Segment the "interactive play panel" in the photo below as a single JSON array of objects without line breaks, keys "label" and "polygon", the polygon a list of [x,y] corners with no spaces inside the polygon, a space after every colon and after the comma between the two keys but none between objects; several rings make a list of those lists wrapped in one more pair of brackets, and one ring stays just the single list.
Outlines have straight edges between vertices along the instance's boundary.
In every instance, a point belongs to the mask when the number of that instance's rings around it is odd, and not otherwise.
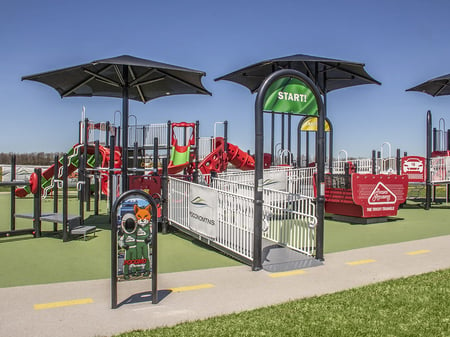
[{"label": "interactive play panel", "polygon": [[354,220],[360,219],[375,218],[381,219],[390,216],[396,216],[400,204],[405,203],[408,189],[408,177],[405,175],[386,175],[360,174],[354,173],[349,176],[341,175],[327,176],[327,182],[325,192],[325,212],[337,215],[354,218]]}]

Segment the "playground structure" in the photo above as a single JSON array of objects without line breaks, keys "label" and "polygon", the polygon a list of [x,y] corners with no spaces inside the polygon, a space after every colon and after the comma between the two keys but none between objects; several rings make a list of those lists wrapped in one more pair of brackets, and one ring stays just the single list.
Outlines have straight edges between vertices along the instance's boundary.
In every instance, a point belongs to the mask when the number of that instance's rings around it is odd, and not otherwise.
[{"label": "playground structure", "polygon": [[439,121],[439,129],[432,127],[432,116],[431,111],[427,111],[427,117],[426,132],[427,136],[426,145],[426,192],[425,209],[429,209],[431,207],[431,203],[435,198],[436,185],[441,184],[445,184],[447,190],[446,197],[447,203],[450,198],[450,192],[449,188],[450,182],[450,130],[445,130],[445,120],[441,118]]},{"label": "playground structure", "polygon": [[[131,146],[126,152],[117,146],[120,128],[108,123],[94,123],[86,119],[80,122],[80,142],[68,151],[68,173],[78,169],[81,225],[83,220],[84,202],[89,208],[92,185],[95,193],[107,195],[110,206],[120,194],[121,176],[120,172],[121,160],[129,160],[129,189],[138,189],[146,191],[158,201],[158,220],[164,233],[172,226],[202,240],[246,263],[251,264],[253,253],[253,199],[254,157],[227,141],[227,122],[216,123],[213,137],[199,137],[199,123],[169,123],[130,126],[128,135]],[[399,205],[405,201],[408,187],[408,177],[401,173],[402,159],[398,149],[396,158],[392,158],[390,144],[385,142],[378,151],[372,151],[372,159],[349,159],[345,150],[340,151],[337,159],[327,162],[325,210],[337,219],[352,222],[375,222],[396,215]],[[280,148],[277,154],[264,156],[264,177],[263,240],[269,247],[271,242],[294,250],[309,257],[314,257],[316,253],[316,207],[315,164],[306,162],[309,167],[299,167],[289,150]],[[42,173],[42,191],[58,183],[63,166],[59,161]],[[217,135],[216,126],[223,126],[223,135]],[[114,161],[109,160],[111,151],[115,152]],[[290,157],[290,164],[282,161],[284,157]],[[197,207],[195,199],[204,201]],[[167,167],[166,177],[163,171],[165,162]],[[210,209],[209,213],[203,214],[206,208]],[[388,205],[379,205],[380,200],[384,202]],[[204,207],[211,202],[212,206]],[[80,170],[84,162],[85,168]]]},{"label": "playground structure", "polygon": [[[216,123],[213,137],[199,137],[199,121],[193,123],[183,122],[129,126],[128,135],[131,146],[125,151],[116,145],[120,137],[120,128],[108,123],[94,123],[85,118],[80,124],[79,143],[68,152],[68,172],[78,169],[80,208],[81,226],[83,221],[84,204],[89,208],[92,189],[96,195],[103,193],[109,200],[109,210],[121,192],[121,160],[128,160],[129,187],[133,190],[144,190],[156,200],[158,207],[157,214],[159,226],[165,234],[172,226],[248,264],[252,264],[255,252],[254,243],[254,177],[255,159],[251,154],[228,142],[228,122]],[[262,235],[263,245],[263,255],[267,256],[275,246],[287,248],[308,258],[317,257],[317,194],[316,179],[317,169],[314,161],[304,160],[300,150],[295,161],[291,150],[281,142],[276,154],[264,154],[263,211]],[[395,216],[401,204],[405,202],[410,178],[403,169],[408,166],[415,167],[405,154],[401,158],[399,149],[395,158],[391,155],[391,145],[385,141],[379,151],[372,151],[372,159],[349,159],[346,151],[341,150],[337,158],[330,156],[325,165],[325,210],[335,219],[348,222],[367,223],[386,221],[387,217]],[[59,161],[43,172],[41,186],[44,190],[60,179],[59,173],[63,167]],[[332,123],[327,119],[328,126],[330,150],[332,147]],[[309,119],[309,132],[315,132],[313,120]],[[223,134],[217,135],[216,126],[223,126]],[[265,263],[264,268],[270,270],[271,266]],[[115,153],[112,161],[110,153]],[[300,128],[299,136],[304,130]]]},{"label": "playground structure", "polygon": [[[54,179],[58,180],[62,178],[63,164],[62,165],[63,158],[61,157],[57,162],[42,172],[41,179],[41,187],[43,190],[43,195],[46,196],[52,188],[54,184]],[[98,147],[92,146],[87,146],[87,156],[86,165],[88,169],[92,168],[96,165],[97,159],[100,155],[100,167],[107,168],[109,164],[110,158],[109,148],[99,145]],[[68,175],[72,174],[78,170],[80,163],[80,156],[79,152],[83,149],[83,144],[76,144],[67,152],[68,164]],[[15,192],[16,196],[23,197],[32,192],[30,186],[25,186],[16,189]],[[103,175],[101,187],[103,193],[107,194],[107,175]],[[115,167],[120,167],[121,155],[117,150],[114,156]]]},{"label": "playground structure", "polygon": [[[44,192],[42,188],[42,169],[36,168],[28,181],[23,180],[19,181],[15,180],[16,166],[16,159],[13,154],[11,158],[11,180],[8,182],[1,182],[0,185],[11,187],[10,196],[11,203],[10,210],[10,230],[0,232],[0,237],[7,237],[26,234],[31,234],[35,237],[40,237],[42,232],[41,227],[41,222],[49,222],[53,223],[53,233],[58,232],[58,224],[62,224],[62,238],[64,242],[69,240],[74,235],[82,235],[86,241],[86,235],[93,232],[95,237],[96,226],[86,226],[82,224],[82,217],[68,214],[68,170],[69,166],[67,153],[61,160],[62,161],[61,170],[54,170],[54,178],[51,185],[45,188],[52,188],[53,202],[53,213],[42,213],[42,199],[41,197]],[[16,206],[17,186],[24,186],[29,187],[31,193],[33,193],[33,212],[25,214],[17,213]],[[32,220],[33,227],[24,229],[16,229],[16,218],[22,218]],[[62,186],[62,213],[58,211],[58,194],[59,186]],[[56,156],[54,167],[57,167],[59,161]]]},{"label": "playground structure", "polygon": [[[217,125],[224,125],[224,137],[198,137],[198,131],[199,123],[172,123],[129,127],[130,140],[139,140],[137,133],[140,129],[143,133],[140,144],[136,141],[132,142],[133,146],[122,155],[122,149],[114,145],[120,141],[120,128],[108,122],[102,123],[96,123],[85,119],[80,122],[79,142],[70,149],[65,156],[69,160],[66,168],[63,164],[63,157],[55,159],[55,163],[42,171],[39,177],[39,193],[34,191],[34,195],[39,194],[45,197],[50,196],[62,182],[64,168],[68,175],[76,173],[78,179],[77,186],[80,202],[80,218],[84,217],[84,202],[89,211],[92,190],[95,194],[95,214],[98,214],[98,201],[101,194],[108,196],[110,206],[119,194],[121,160],[127,160],[131,163],[128,176],[132,188],[146,190],[150,193],[161,197],[161,183],[162,159],[170,159],[168,166],[169,174],[173,175],[182,173],[184,179],[194,179],[195,172],[200,170],[204,174],[208,174],[213,168],[209,166],[210,160],[198,160],[222,150],[226,142],[227,122],[220,122],[215,124],[215,134]],[[240,162],[239,157],[251,158],[248,154],[231,143],[229,147],[231,153],[221,159],[220,170],[226,170],[229,157],[233,164],[244,169],[245,162]],[[35,186],[36,173],[28,181],[15,184],[14,197],[24,197],[31,193],[32,178]],[[150,142],[147,135],[159,135]],[[110,152],[114,152],[114,161],[111,160]],[[2,183],[12,186],[12,181]],[[15,173],[15,168],[10,170]],[[219,172],[217,166],[215,170]]]},{"label": "playground structure", "polygon": [[[78,181],[77,185],[80,203],[80,214],[75,217],[83,226],[84,208],[90,207],[91,184],[95,193],[106,192],[110,206],[120,194],[119,186],[121,185],[120,160],[127,160],[131,163],[128,175],[132,189],[144,189],[158,201],[158,218],[163,230],[170,225],[186,231],[191,235],[207,242],[246,263],[251,263],[253,249],[252,245],[252,210],[251,183],[232,182],[241,176],[233,171],[226,173],[230,166],[250,179],[255,165],[252,156],[227,140],[227,122],[217,123],[224,126],[223,135],[216,135],[199,140],[198,131],[198,123],[171,123],[156,125],[148,125],[140,129],[153,136],[157,133],[163,136],[153,138],[152,143],[142,136],[142,143],[133,142],[133,146],[125,151],[116,145],[117,139],[111,130],[112,126],[105,123],[93,123],[85,119],[80,124],[81,130],[78,144],[71,149],[65,158],[73,156],[65,165],[59,161],[39,175],[46,180],[38,184],[42,189],[61,186],[59,172],[78,169]],[[314,256],[315,209],[314,198],[309,187],[309,197],[296,196],[284,187],[280,187],[286,191],[266,191],[267,198],[273,200],[267,202],[265,220],[268,244],[273,240],[284,244],[310,256]],[[219,205],[212,208],[217,226],[214,230],[202,227],[206,218],[198,212],[192,210],[194,199],[199,196],[196,191],[202,193],[214,193]],[[310,186],[312,187],[313,169],[292,171],[289,167],[273,167],[273,177],[282,177],[291,187],[296,185],[291,182],[295,174],[303,180],[307,171]],[[182,149],[186,150],[182,160],[178,160],[171,152],[182,153]],[[265,165],[268,169],[271,164],[271,155],[266,155]],[[65,228],[71,228],[70,221],[62,219]],[[130,139],[137,134],[131,125]],[[40,199],[44,192],[38,192],[33,195]],[[56,196],[53,191],[48,189],[47,196]],[[106,154],[115,153],[114,161]],[[19,196],[23,193],[16,190],[14,194]],[[173,171],[169,177],[169,166]],[[223,176],[214,178],[218,173]],[[108,177],[107,182],[101,177]],[[52,172],[55,178],[49,177]],[[277,227],[284,228],[281,232]],[[106,140],[108,132],[110,139]]]},{"label": "playground structure", "polygon": [[[79,226],[72,229],[65,210],[62,217],[63,237],[67,238],[67,226],[72,231],[83,226],[84,208],[90,209],[91,186],[93,181],[96,204],[99,197],[99,181],[109,200],[109,210],[112,214],[111,224],[112,280],[112,308],[117,306],[117,278],[128,279],[133,274],[148,274],[156,271],[156,235],[159,221],[164,234],[171,225],[252,266],[252,270],[282,271],[301,268],[323,260],[324,215],[326,211],[345,221],[368,223],[396,215],[399,206],[406,201],[409,178],[400,168],[423,171],[423,162],[400,158],[398,150],[394,168],[389,150],[387,165],[383,159],[383,146],[377,159],[373,151],[372,162],[333,161],[332,126],[326,115],[326,95],[329,91],[349,86],[372,83],[380,84],[364,71],[364,65],[329,59],[312,58],[306,55],[293,55],[256,64],[221,78],[242,84],[257,94],[255,106],[255,152],[253,156],[228,142],[226,121],[223,138],[215,134],[207,140],[202,148],[199,134],[199,123],[168,123],[162,126],[143,125],[138,137],[137,117],[134,128],[129,126],[128,101],[130,97],[145,102],[162,94],[198,93],[209,94],[202,86],[199,78],[196,84],[175,76],[177,84],[173,87],[173,75],[167,76],[167,65],[156,66],[153,62],[127,56],[99,61],[58,71],[53,81],[46,81],[47,72],[24,78],[44,82],[60,91],[68,70],[88,76],[82,83],[70,83],[61,95],[81,95],[90,94],[122,97],[122,130],[103,123],[91,123],[85,118],[80,124],[80,141],[70,152],[79,162],[68,162],[65,154],[62,166],[57,162],[43,173],[37,171],[29,183],[37,201],[42,197],[40,189],[58,185],[61,169],[66,180],[62,184],[67,192],[67,172],[78,170],[78,185],[80,205]],[[128,194],[140,194],[152,204],[152,214],[147,214],[146,227],[138,228],[146,234],[145,243],[139,250],[149,250],[147,244],[154,240],[152,268],[148,269],[150,255],[126,250],[142,244],[144,238],[136,225],[138,212],[150,213],[134,204],[135,214],[127,212],[128,218],[116,219],[118,206]],[[302,166],[300,134],[304,130],[316,132],[315,161],[309,163],[309,136],[307,140],[306,166]],[[308,116],[312,127],[304,129],[299,125],[297,135],[298,145],[296,162],[291,149],[291,119],[293,115]],[[264,113],[272,114],[271,154],[264,154]],[[282,117],[282,139],[277,150],[274,145],[274,122],[276,114]],[[431,184],[432,156],[427,150],[426,169],[427,203]],[[447,159],[434,160],[442,181],[448,179]],[[35,219],[43,220],[35,200],[33,235],[39,236],[40,228]],[[297,254],[295,259],[286,261],[285,255],[279,261],[279,248]],[[105,141],[95,140],[91,146],[91,130],[99,130]],[[157,85],[144,94],[145,85],[164,80],[164,91]],[[285,115],[288,119],[288,146],[284,144]],[[155,273],[152,295],[155,304],[158,300]],[[329,134],[329,158],[326,164],[326,130]],[[117,269],[116,258],[124,260],[121,273]],[[435,152],[436,157],[450,157],[448,147],[445,154]],[[147,77],[159,71],[163,75],[152,80]],[[103,70],[95,69],[98,62],[108,64]],[[25,196],[26,187],[16,191],[15,195]],[[239,169],[239,174],[228,169],[230,164]],[[147,226],[152,219],[152,239]],[[180,91],[178,81],[188,86]],[[94,69],[85,75],[86,68],[94,65]],[[146,268],[136,268],[136,264],[145,264]],[[118,253],[118,245],[125,250]],[[134,226],[128,227],[129,219]]]},{"label": "playground structure", "polygon": [[[114,145],[119,142],[120,128],[108,123],[95,123],[86,119],[81,121],[79,143],[68,151],[68,174],[85,165],[84,170],[79,170],[80,216],[83,220],[84,202],[89,207],[92,188],[85,187],[92,185],[95,193],[102,193],[108,196],[111,205],[120,193],[120,166],[125,157],[129,162],[129,185],[131,189],[143,189],[160,202],[158,209],[158,220],[166,232],[169,224],[205,240],[248,263],[252,254],[251,242],[252,200],[254,157],[227,141],[228,122],[216,123],[213,137],[199,137],[199,123],[169,123],[130,126],[128,134],[131,146],[122,157],[122,149]],[[352,222],[376,222],[396,215],[399,205],[405,202],[409,179],[402,170],[406,154],[402,159],[398,149],[396,158],[391,157],[391,145],[385,141],[378,152],[372,150],[372,159],[349,159],[346,151],[341,150],[337,158],[327,162],[325,210],[337,219]],[[265,199],[264,212],[264,239],[289,247],[309,256],[314,256],[314,236],[316,187],[314,181],[315,169],[314,162],[302,161],[309,167],[299,167],[298,160],[293,160],[292,150],[280,148],[275,155],[266,154],[264,158],[265,178]],[[218,199],[213,222],[221,225],[213,229],[191,224],[189,206],[177,201],[180,195],[187,196],[202,188],[220,191],[218,195],[207,198]],[[42,173],[42,189],[45,196],[61,177],[62,168],[61,159]],[[168,162],[167,195],[163,197],[163,160]],[[236,225],[228,229],[230,220],[242,222],[245,230]],[[20,196],[31,187],[27,186],[15,190],[16,195]],[[244,244],[236,245],[233,239],[242,235]],[[285,226],[286,222],[296,223],[299,227],[295,229]],[[223,126],[223,135],[217,136],[216,126]],[[314,131],[314,121],[309,120],[309,132]],[[167,204],[168,210],[163,214],[163,198]],[[110,160],[110,151],[115,151],[114,162]],[[440,165],[447,161],[439,159],[434,161]],[[333,130],[328,120],[327,130]],[[333,137],[330,131],[330,149]],[[378,204],[383,199],[387,205]],[[366,196],[362,190],[370,190]],[[297,237],[291,233],[303,233]],[[439,172],[446,171],[442,167]]]}]

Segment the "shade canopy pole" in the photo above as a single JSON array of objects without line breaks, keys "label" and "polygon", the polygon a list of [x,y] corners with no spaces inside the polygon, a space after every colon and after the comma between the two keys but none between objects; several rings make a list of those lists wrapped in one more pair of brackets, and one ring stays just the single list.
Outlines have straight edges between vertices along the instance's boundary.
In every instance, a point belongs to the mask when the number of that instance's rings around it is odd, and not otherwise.
[{"label": "shade canopy pole", "polygon": [[124,65],[122,70],[122,74],[124,82],[122,89],[123,94],[122,109],[122,169],[121,171],[122,189],[121,193],[128,191],[128,119],[129,111],[128,74],[129,74],[128,67]]}]

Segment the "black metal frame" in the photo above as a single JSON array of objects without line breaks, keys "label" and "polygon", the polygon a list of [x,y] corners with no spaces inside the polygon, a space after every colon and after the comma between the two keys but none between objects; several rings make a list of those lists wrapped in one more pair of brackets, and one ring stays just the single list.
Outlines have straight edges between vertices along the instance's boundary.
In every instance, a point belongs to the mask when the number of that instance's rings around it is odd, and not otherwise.
[{"label": "black metal frame", "polygon": [[134,196],[142,198],[149,202],[151,206],[152,226],[152,269],[151,273],[152,287],[152,304],[158,304],[157,275],[157,234],[158,230],[157,217],[157,206],[155,200],[147,193],[141,190],[131,190],[123,193],[118,197],[114,203],[111,214],[111,305],[112,309],[118,308],[117,291],[117,285],[118,281],[117,274],[117,212],[119,205],[127,198]]},{"label": "black metal frame", "polygon": [[252,270],[256,271],[262,269],[262,229],[263,207],[263,172],[264,128],[263,107],[266,93],[272,83],[282,77],[289,77],[296,78],[306,84],[314,95],[317,101],[319,118],[318,121],[318,131],[316,135],[317,167],[316,183],[317,195],[317,217],[318,219],[316,237],[316,259],[323,260],[324,209],[325,195],[325,134],[324,130],[325,114],[324,105],[319,90],[311,80],[305,75],[298,71],[290,69],[284,69],[275,72],[268,76],[263,82],[258,91],[255,104],[255,169],[254,192],[254,248],[252,266]]},{"label": "black metal frame", "polygon": [[[304,121],[310,116],[306,116],[298,123],[297,130],[297,167],[301,167],[301,136],[302,128]],[[328,124],[330,129],[329,134],[329,172],[332,173],[333,169],[332,160],[333,162],[333,126],[330,120],[325,116],[325,120]],[[306,131],[306,149],[305,153],[306,157],[306,167],[309,163],[309,135],[310,131]],[[325,133],[326,135],[326,130]]]},{"label": "black metal frame", "polygon": [[[8,237],[12,236],[30,234],[34,237],[40,237],[41,231],[39,217],[40,217],[40,192],[41,194],[40,179],[41,169],[35,169],[34,172],[38,178],[38,193],[34,194],[33,207],[33,227],[24,229],[16,229],[16,199],[15,190],[17,186],[29,186],[31,182],[23,181],[16,181],[16,157],[13,153],[11,156],[11,174],[10,181],[4,182],[0,182],[0,186],[10,186],[10,231],[0,231],[0,237]],[[38,201],[36,195],[39,195]]]}]

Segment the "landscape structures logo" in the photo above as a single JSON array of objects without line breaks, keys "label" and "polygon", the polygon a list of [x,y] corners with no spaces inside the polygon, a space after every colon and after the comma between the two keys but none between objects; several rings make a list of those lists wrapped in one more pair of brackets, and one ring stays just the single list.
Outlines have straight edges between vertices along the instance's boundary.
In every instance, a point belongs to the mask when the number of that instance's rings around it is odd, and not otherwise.
[{"label": "landscape structures logo", "polygon": [[216,191],[207,189],[202,186],[197,186],[191,185],[189,189],[190,198],[188,208],[189,206],[189,225],[192,230],[212,238],[216,236],[217,228],[216,230],[217,220],[217,199],[218,197]]}]

